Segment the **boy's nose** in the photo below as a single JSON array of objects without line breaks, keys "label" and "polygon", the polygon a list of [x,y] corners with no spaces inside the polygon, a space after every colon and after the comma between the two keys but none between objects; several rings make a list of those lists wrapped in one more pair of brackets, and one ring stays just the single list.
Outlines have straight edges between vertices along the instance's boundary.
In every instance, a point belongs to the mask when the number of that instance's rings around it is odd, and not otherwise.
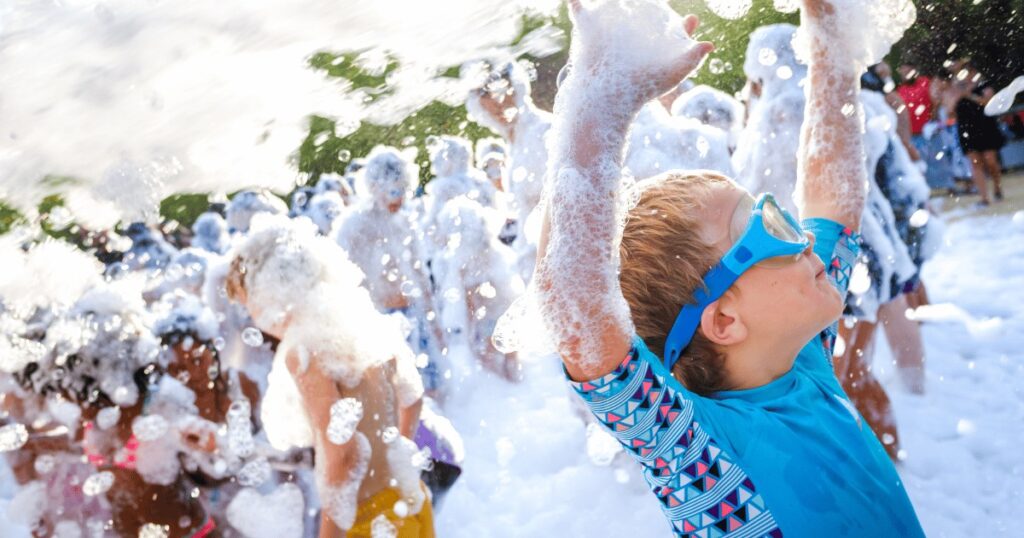
[{"label": "boy's nose", "polygon": [[807,248],[805,249],[805,253],[809,253],[813,252],[816,240],[816,236],[811,231],[806,231],[804,232],[807,237],[809,241]]}]

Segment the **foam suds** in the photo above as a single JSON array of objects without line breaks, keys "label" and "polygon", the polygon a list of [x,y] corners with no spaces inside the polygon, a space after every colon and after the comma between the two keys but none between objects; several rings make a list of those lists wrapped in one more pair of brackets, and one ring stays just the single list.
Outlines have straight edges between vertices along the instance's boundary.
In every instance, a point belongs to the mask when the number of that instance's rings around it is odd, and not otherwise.
[{"label": "foam suds", "polygon": [[262,494],[255,489],[247,487],[240,490],[231,500],[227,507],[226,516],[231,525],[245,536],[251,538],[299,538],[303,536],[303,527],[304,501],[301,489],[293,483],[283,483],[267,494]]},{"label": "foam suds", "polygon": [[346,530],[351,528],[354,523],[358,504],[357,496],[360,485],[368,470],[372,450],[370,442],[362,433],[356,432],[353,438],[355,454],[354,462],[345,481],[340,484],[324,483],[318,474],[318,487],[323,505],[323,509],[335,524],[340,528]]},{"label": "foam suds", "polygon": [[[627,204],[620,189],[622,175],[621,164],[625,133],[640,105],[664,92],[647,74],[661,72],[698,50],[696,42],[686,35],[681,17],[662,2],[638,1],[608,1],[575,13],[572,45],[569,62],[570,70],[555,101],[555,124],[550,138],[547,201],[551,230],[545,257],[539,262],[534,280],[540,293],[539,308],[564,357],[575,364],[591,365],[603,358],[599,335],[615,330],[625,342],[633,331],[629,310],[620,292],[616,268],[618,244]],[[584,137],[590,144],[584,154],[592,156],[592,161],[580,162],[577,146]]]}]

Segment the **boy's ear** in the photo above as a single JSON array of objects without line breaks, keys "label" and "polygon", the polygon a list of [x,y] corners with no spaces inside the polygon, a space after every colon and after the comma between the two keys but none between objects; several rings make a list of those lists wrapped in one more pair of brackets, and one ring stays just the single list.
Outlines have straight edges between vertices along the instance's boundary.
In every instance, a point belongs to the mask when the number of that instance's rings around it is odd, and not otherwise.
[{"label": "boy's ear", "polygon": [[719,300],[707,306],[701,315],[700,327],[703,334],[713,343],[725,346],[739,343],[746,339],[748,332],[747,328],[740,317],[738,312],[727,303]]}]

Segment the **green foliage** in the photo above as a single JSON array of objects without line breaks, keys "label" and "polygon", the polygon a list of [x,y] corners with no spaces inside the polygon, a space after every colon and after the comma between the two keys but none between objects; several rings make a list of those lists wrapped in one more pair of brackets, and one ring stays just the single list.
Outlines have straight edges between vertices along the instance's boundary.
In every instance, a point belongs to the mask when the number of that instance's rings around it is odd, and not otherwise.
[{"label": "green foliage", "polygon": [[27,223],[27,220],[18,210],[0,200],[0,235],[6,234],[15,226]]},{"label": "green foliage", "polygon": [[322,173],[343,173],[346,166],[353,158],[365,156],[375,145],[382,144],[402,148],[414,146],[418,149],[417,163],[420,167],[420,184],[430,181],[430,168],[426,145],[427,137],[445,134],[457,134],[474,141],[487,136],[493,136],[493,132],[468,120],[464,106],[454,107],[438,101],[434,101],[396,125],[386,126],[364,123],[353,133],[342,137],[335,136],[335,121],[319,116],[311,117],[309,133],[299,146],[297,163],[300,171],[309,175],[309,183],[315,183]]},{"label": "green foliage", "polygon": [[160,206],[160,214],[163,219],[174,221],[185,227],[191,227],[194,222],[209,206],[209,197],[205,194],[183,193],[173,195],[161,201]]},{"label": "green foliage", "polygon": [[704,2],[671,0],[670,4],[680,13],[690,12],[700,17],[701,23],[695,35],[697,40],[713,42],[716,47],[694,78],[695,82],[712,86],[728,93],[733,94],[741,90],[746,81],[743,66],[750,34],[760,26],[779,23],[799,24],[799,13],[784,14],[774,10],[773,0],[754,0],[751,9],[745,17],[735,20],[729,20],[719,17],[709,10]]},{"label": "green foliage", "polygon": [[367,102],[371,102],[382,96],[390,94],[393,89],[387,86],[387,78],[399,65],[396,59],[390,55],[386,55],[384,65],[369,67],[360,65],[359,60],[362,51],[340,53],[318,52],[311,56],[308,63],[312,68],[324,71],[327,76],[346,80],[351,90],[365,90]]}]

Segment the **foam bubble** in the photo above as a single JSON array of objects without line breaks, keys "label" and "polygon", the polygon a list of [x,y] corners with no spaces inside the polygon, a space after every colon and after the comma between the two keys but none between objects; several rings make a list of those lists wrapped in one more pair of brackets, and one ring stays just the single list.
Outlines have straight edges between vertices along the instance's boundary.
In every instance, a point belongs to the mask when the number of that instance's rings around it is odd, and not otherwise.
[{"label": "foam bubble", "polygon": [[115,477],[111,471],[102,471],[89,476],[82,485],[82,491],[87,496],[95,496],[103,494],[113,486]]},{"label": "foam bubble", "polygon": [[278,485],[270,494],[262,495],[255,489],[246,486],[237,493],[227,506],[226,515],[228,522],[245,536],[252,538],[300,538],[303,534],[304,501],[302,491],[296,484],[288,482]]},{"label": "foam bubble", "polygon": [[246,463],[236,474],[236,479],[240,485],[248,487],[258,487],[271,477],[272,469],[269,462],[266,458],[260,457]]},{"label": "foam bubble", "polygon": [[262,333],[260,330],[253,327],[247,327],[242,332],[242,339],[245,344],[251,347],[258,347],[262,345],[264,340]]},{"label": "foam bubble", "polygon": [[0,452],[11,452],[19,449],[26,444],[29,438],[27,428],[22,424],[14,423],[16,424],[10,424],[0,427]]},{"label": "foam bubble", "polygon": [[363,406],[361,402],[353,398],[342,398],[335,402],[330,409],[330,418],[326,433],[329,440],[333,443],[339,445],[347,443],[355,432],[356,428],[363,417]]},{"label": "foam bubble", "polygon": [[398,536],[398,532],[396,528],[389,520],[386,515],[381,514],[372,520],[371,525],[371,538],[395,538]]},{"label": "foam bubble", "polygon": [[138,538],[168,538],[170,535],[170,526],[153,523],[144,523],[139,529]]},{"label": "foam bubble", "polygon": [[738,19],[745,16],[752,6],[752,0],[705,0],[707,7],[716,15],[722,18],[732,20]]}]

